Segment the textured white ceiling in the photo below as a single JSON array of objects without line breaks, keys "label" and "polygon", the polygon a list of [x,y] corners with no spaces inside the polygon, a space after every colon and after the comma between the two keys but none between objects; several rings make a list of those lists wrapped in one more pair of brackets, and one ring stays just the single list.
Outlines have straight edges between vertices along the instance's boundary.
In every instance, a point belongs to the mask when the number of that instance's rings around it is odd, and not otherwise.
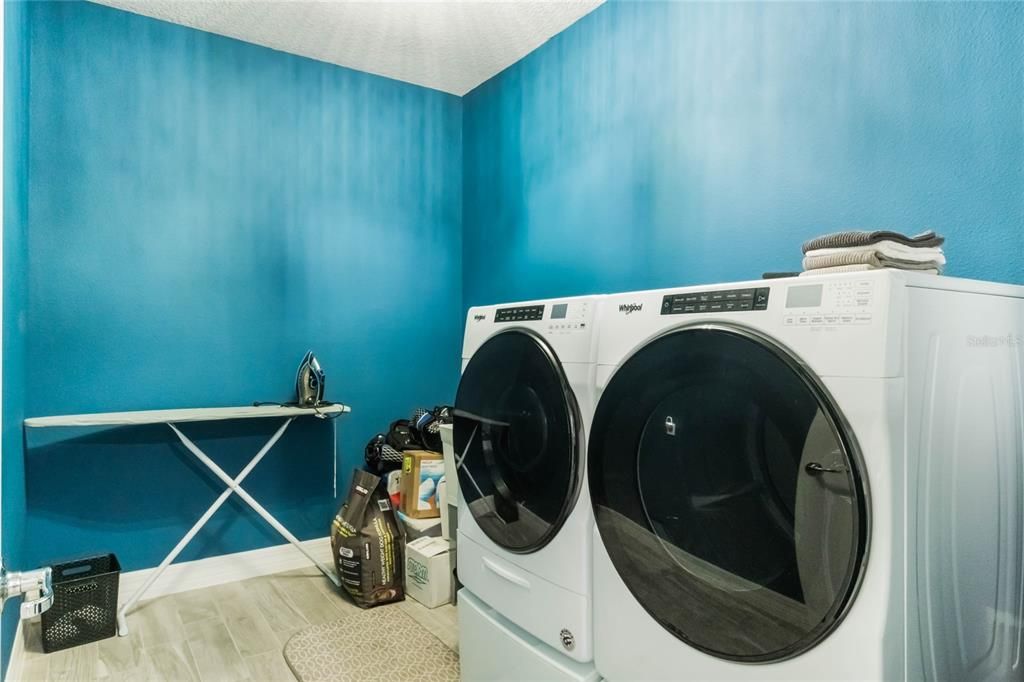
[{"label": "textured white ceiling", "polygon": [[382,0],[286,1],[241,0],[94,0],[113,7],[331,63],[456,94],[462,95],[506,68],[600,5],[604,0],[417,0],[395,1]]}]

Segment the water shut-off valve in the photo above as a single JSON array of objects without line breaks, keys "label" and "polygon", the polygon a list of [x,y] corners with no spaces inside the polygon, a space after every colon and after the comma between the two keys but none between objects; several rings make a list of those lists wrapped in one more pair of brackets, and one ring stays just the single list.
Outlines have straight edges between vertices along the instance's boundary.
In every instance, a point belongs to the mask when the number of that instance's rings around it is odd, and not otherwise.
[{"label": "water shut-off valve", "polygon": [[0,613],[7,599],[19,596],[34,597],[25,599],[20,606],[20,618],[25,619],[40,615],[51,607],[54,597],[52,579],[52,570],[49,566],[30,571],[18,572],[8,571],[0,562]]}]

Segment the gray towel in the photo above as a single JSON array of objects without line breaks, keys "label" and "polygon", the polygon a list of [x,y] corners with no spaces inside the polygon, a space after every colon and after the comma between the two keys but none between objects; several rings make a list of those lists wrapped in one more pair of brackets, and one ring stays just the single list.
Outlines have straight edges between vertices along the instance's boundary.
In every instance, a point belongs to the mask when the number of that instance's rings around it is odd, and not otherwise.
[{"label": "gray towel", "polygon": [[804,271],[853,265],[865,265],[875,268],[891,268],[907,270],[933,270],[942,271],[942,264],[934,260],[918,261],[889,257],[883,254],[868,250],[853,251],[826,255],[805,257],[802,264]]},{"label": "gray towel", "polygon": [[805,242],[801,248],[804,253],[815,249],[833,248],[862,247],[888,240],[913,247],[938,247],[944,243],[944,238],[933,231],[927,231],[911,237],[892,231],[881,230],[879,231],[850,231],[838,232],[821,236]]}]

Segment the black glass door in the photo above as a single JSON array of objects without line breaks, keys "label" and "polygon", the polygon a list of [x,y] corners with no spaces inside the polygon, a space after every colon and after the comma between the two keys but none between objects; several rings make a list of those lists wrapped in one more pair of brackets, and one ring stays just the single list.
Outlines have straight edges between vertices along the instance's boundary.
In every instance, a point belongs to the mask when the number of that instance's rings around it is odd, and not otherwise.
[{"label": "black glass door", "polygon": [[578,409],[574,397],[553,350],[539,336],[511,330],[492,337],[479,348],[466,367],[457,392],[454,415],[454,442],[461,495],[482,530],[497,544],[513,552],[532,552],[544,546],[555,535],[574,505],[582,482]]},{"label": "black glass door", "polygon": [[765,662],[791,657],[815,645],[839,623],[854,595],[865,556],[868,525],[865,493],[853,444],[827,394],[805,368],[783,350],[755,333],[736,328],[703,326],[679,330],[653,341],[625,362],[613,376],[598,405],[588,451],[589,478],[598,529],[615,568],[640,604],[676,637],[708,653],[731,660]]}]

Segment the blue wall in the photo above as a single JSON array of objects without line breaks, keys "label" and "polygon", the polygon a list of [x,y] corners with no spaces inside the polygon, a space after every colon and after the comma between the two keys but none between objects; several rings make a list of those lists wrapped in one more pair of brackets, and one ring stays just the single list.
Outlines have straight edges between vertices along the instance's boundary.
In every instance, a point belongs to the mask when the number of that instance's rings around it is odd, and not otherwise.
[{"label": "blue wall", "polygon": [[[25,174],[16,171],[27,166],[28,120],[23,106],[28,92],[27,24],[24,4],[3,4],[4,30],[3,194],[3,332],[2,441],[0,445],[2,449],[2,556],[8,566],[14,569],[26,568],[23,540],[26,507],[22,450],[22,423],[25,405],[25,377],[27,280],[26,271],[27,254],[24,226],[27,213],[27,186]],[[18,619],[18,605],[12,602],[0,618],[0,678],[5,673]]]},{"label": "blue wall", "polygon": [[[301,538],[324,537],[339,501],[332,497],[334,425],[338,430],[340,494],[369,437],[413,408],[451,401],[458,375],[461,332],[461,101],[455,97],[91,4],[31,3],[25,9],[30,41],[27,164],[16,164],[27,185],[27,297],[25,414],[35,415],[174,407],[238,405],[293,398],[295,369],[306,349],[314,349],[328,373],[327,397],[353,405],[353,414],[332,424],[310,419],[296,423],[245,486]],[[156,565],[224,487],[176,442],[166,427],[100,431],[30,430],[24,484],[28,510],[22,563],[29,566],[82,552],[115,551],[126,571]],[[235,499],[181,555],[186,560],[285,542]],[[274,420],[189,426],[184,429],[233,475],[279,425]],[[18,462],[18,447],[6,449],[5,465]]]},{"label": "blue wall", "polygon": [[851,228],[935,229],[947,236],[948,274],[1024,283],[1024,5],[965,3],[814,3],[778,4],[610,2],[464,98],[464,302],[468,305],[528,298],[755,278],[765,271],[800,269],[800,243],[818,233]]}]

